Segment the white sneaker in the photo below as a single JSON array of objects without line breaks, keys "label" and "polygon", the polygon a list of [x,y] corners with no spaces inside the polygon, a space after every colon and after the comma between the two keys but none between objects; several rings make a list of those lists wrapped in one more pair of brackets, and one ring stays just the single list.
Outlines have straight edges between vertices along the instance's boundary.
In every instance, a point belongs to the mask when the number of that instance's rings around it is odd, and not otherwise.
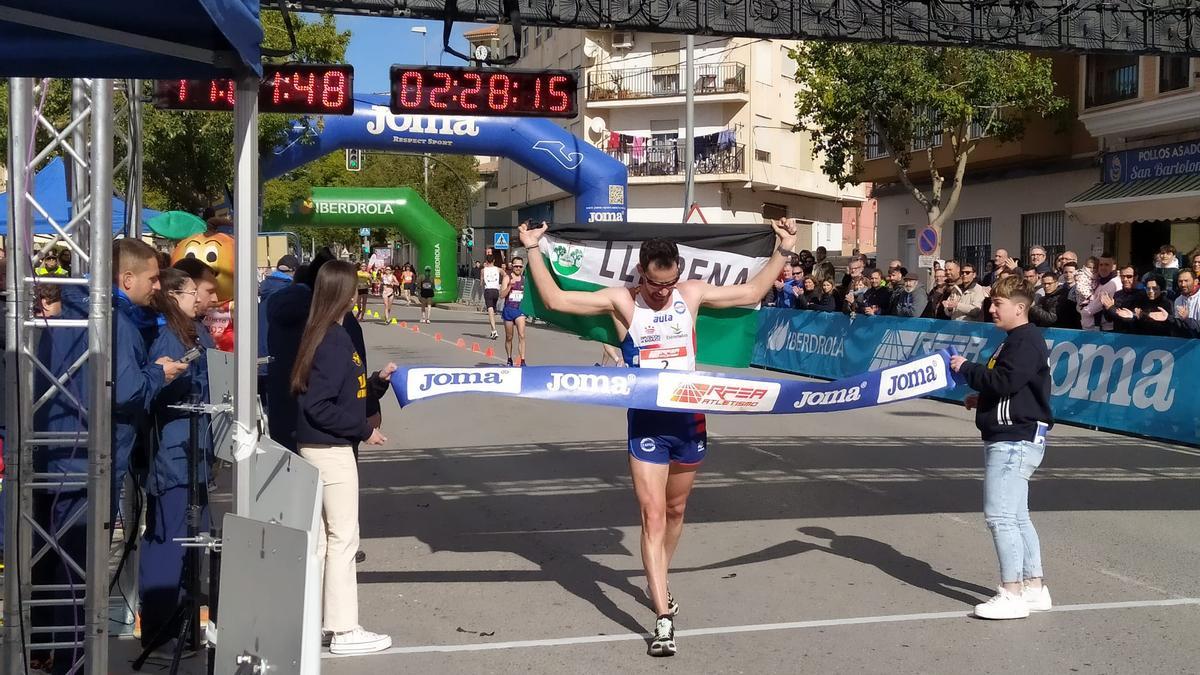
[{"label": "white sneaker", "polygon": [[654,633],[649,648],[649,655],[659,657],[668,657],[677,654],[677,647],[674,637],[674,627],[672,618],[666,614],[657,618]]},{"label": "white sneaker", "polygon": [[392,642],[390,636],[378,634],[365,630],[361,626],[349,631],[334,634],[330,644],[330,653],[343,655],[366,654],[381,651],[390,647]]},{"label": "white sneaker", "polygon": [[1031,611],[1049,611],[1052,607],[1052,600],[1047,586],[1043,584],[1041,587],[1036,590],[1028,586],[1023,586],[1022,598]]},{"label": "white sneaker", "polygon": [[1000,620],[1025,618],[1029,616],[1030,609],[1021,595],[1012,593],[999,586],[997,594],[987,601],[975,606],[974,615],[979,618]]}]

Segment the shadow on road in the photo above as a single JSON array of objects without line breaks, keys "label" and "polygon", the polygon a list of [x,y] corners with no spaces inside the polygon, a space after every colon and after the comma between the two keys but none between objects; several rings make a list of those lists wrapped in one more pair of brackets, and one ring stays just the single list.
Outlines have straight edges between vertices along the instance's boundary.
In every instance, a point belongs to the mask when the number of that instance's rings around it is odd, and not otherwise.
[{"label": "shadow on road", "polygon": [[[358,575],[362,583],[553,581],[627,629],[641,633],[643,624],[614,603],[605,590],[623,592],[645,604],[644,591],[631,580],[642,577],[638,555],[623,544],[621,529],[636,526],[638,517],[621,440],[366,451],[361,458],[363,538],[416,537],[433,551],[512,553],[538,566],[538,570],[364,571]],[[709,523],[905,514],[978,513],[982,498],[982,452],[977,438],[799,437],[722,437],[715,440],[688,507],[687,522]],[[1141,440],[1111,438],[1106,446],[1067,437],[1054,444],[1034,479],[1031,494],[1032,511],[1154,510],[1195,510],[1200,508],[1200,457],[1147,447]],[[991,589],[935,571],[927,562],[902,552],[903,535],[886,542],[812,526],[798,530],[811,540],[793,539],[740,555],[690,568],[694,571],[723,569],[818,551],[873,566],[897,580],[970,605],[992,594]],[[629,556],[629,563],[616,570],[590,556]]]}]

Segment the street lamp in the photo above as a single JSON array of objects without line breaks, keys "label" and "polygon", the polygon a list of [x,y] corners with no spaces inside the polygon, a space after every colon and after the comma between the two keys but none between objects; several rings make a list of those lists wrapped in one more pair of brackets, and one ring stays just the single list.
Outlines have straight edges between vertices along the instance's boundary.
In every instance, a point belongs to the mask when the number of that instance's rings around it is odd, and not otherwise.
[{"label": "street lamp", "polygon": [[424,66],[428,64],[428,60],[426,48],[427,28],[424,26],[415,26],[410,28],[411,32],[421,34],[422,38],[422,57]]}]

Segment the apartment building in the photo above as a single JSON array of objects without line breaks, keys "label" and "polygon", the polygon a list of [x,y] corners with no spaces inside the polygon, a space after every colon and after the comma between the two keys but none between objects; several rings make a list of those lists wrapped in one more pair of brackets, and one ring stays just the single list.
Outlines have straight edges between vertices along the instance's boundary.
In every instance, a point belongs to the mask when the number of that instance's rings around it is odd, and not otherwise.
[{"label": "apartment building", "polygon": [[[794,65],[786,51],[794,42],[725,38],[697,37],[694,62],[695,202],[699,208],[691,222],[761,224],[766,218],[793,217],[804,221],[803,247],[825,246],[833,253],[844,248],[843,215],[859,228],[872,223],[870,210],[863,216],[864,189],[852,186],[843,191],[821,174],[806,132],[796,133]],[[629,167],[628,218],[630,222],[680,222],[684,216],[685,144],[685,38],[681,36],[626,32],[601,32],[525,27],[518,67],[575,69],[580,73],[580,117],[562,122],[565,128]],[[570,223],[574,218],[573,197],[512,162],[501,158],[497,165],[494,184],[485,191],[488,208],[511,212],[513,224],[527,218]],[[499,37],[501,54],[516,50],[511,33]]]},{"label": "apartment building", "polygon": [[[1152,264],[1153,251],[1167,242],[1186,252],[1200,241],[1200,94],[1196,81],[1196,60],[1168,57],[1089,55],[1057,55],[1052,57],[1058,94],[1071,101],[1067,117],[1032,121],[1022,139],[1004,144],[984,138],[970,160],[959,205],[942,232],[942,254],[986,267],[996,247],[1024,260],[1031,245],[1045,246],[1051,255],[1068,248],[1083,257],[1111,250],[1119,259],[1145,268]],[[877,183],[879,258],[897,258],[914,267],[918,257],[916,238],[926,214],[896,181],[892,159],[868,143],[862,180]],[[938,147],[933,158],[940,170],[953,165],[949,147]],[[914,156],[914,181],[928,181],[927,161]]]}]

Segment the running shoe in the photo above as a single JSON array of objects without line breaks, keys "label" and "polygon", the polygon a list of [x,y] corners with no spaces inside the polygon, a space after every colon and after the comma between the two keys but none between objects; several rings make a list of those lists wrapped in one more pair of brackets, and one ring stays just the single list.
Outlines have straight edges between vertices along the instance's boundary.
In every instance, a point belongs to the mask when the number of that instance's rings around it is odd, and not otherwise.
[{"label": "running shoe", "polygon": [[513,360],[511,357],[507,359],[507,365],[511,367],[515,364],[513,364]]},{"label": "running shoe", "polygon": [[330,653],[351,655],[372,653],[384,650],[391,646],[391,640],[390,636],[378,634],[368,631],[359,626],[349,631],[333,634],[330,644]]},{"label": "running shoe", "polygon": [[491,331],[488,337],[492,340],[496,340],[498,339],[498,335],[497,331]]},{"label": "running shoe", "polygon": [[1030,609],[1021,594],[1012,593],[998,586],[997,594],[987,601],[975,606],[974,614],[977,618],[999,620],[1027,618],[1030,614]]},{"label": "running shoe", "polygon": [[[679,613],[679,605],[674,598],[669,588],[668,587],[667,594],[668,614],[674,618]],[[648,586],[646,589],[646,596],[648,600],[652,597]]]},{"label": "running shoe", "polygon": [[668,614],[657,617],[654,634],[650,643],[649,652],[651,656],[660,657],[673,656],[678,651],[674,638],[674,630],[673,619]]},{"label": "running shoe", "polygon": [[1034,589],[1028,586],[1023,586],[1022,598],[1028,607],[1030,611],[1049,611],[1052,607],[1052,602],[1050,594],[1047,587],[1044,584],[1037,589]]}]

